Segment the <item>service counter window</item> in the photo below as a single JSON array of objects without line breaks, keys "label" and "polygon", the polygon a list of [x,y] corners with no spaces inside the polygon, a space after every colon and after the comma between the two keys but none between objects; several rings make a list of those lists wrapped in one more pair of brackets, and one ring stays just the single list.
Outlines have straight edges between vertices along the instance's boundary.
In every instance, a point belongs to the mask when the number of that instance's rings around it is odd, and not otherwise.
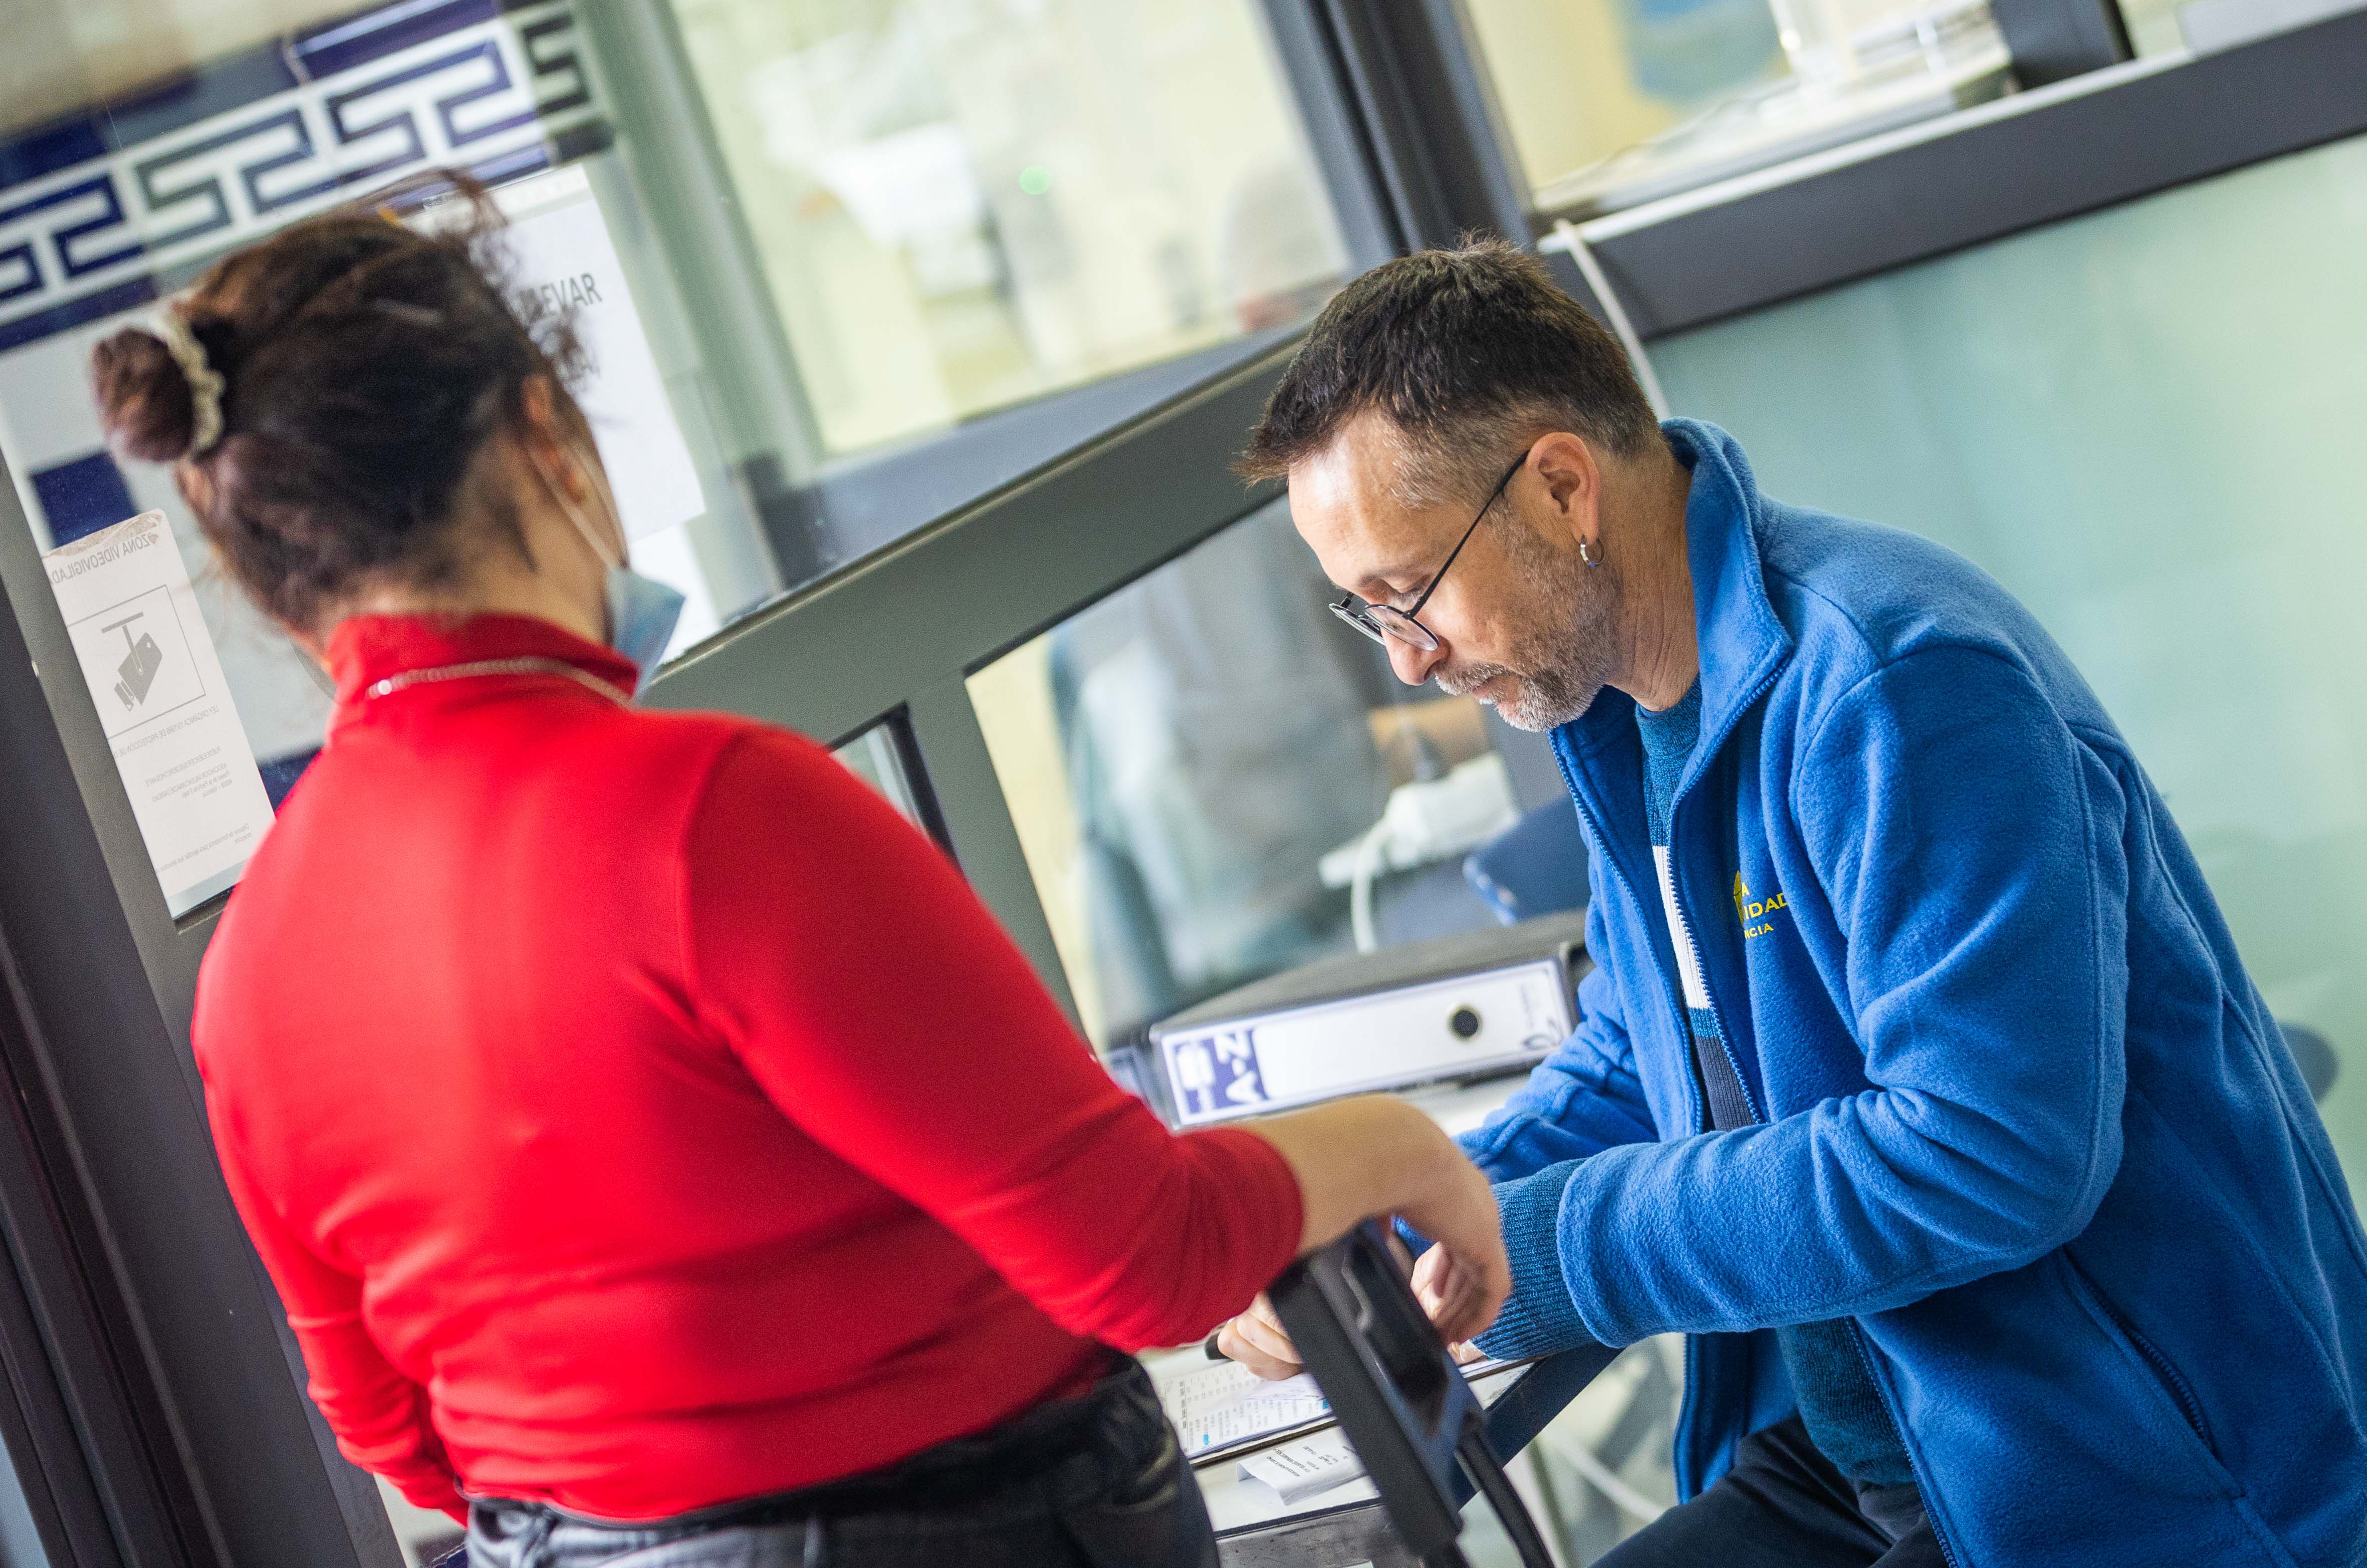
[{"label": "service counter window", "polygon": [[2275,6],[2249,0],[1468,0],[1468,14],[1506,136],[1540,217],[1581,221],[1698,192],[1722,182],[1920,127],[1934,129],[1954,112],[2128,62],[2135,75],[2354,8],[2359,0],[2314,0]]},{"label": "service counter window", "polygon": [[[834,526],[816,489],[835,456],[866,448],[897,475],[930,468],[927,436],[997,410],[1306,318],[1340,281],[1343,253],[1253,0],[1193,6],[702,0],[550,1],[516,6],[413,0],[361,10],[323,0],[262,7],[209,0],[176,9],[177,28],[112,30],[67,0],[38,0],[10,18],[0,98],[0,443],[41,554],[82,549],[81,574],[131,519],[162,516],[141,534],[155,582],[90,579],[72,607],[95,703],[125,747],[164,694],[205,689],[214,758],[232,757],[237,811],[203,829],[216,848],[182,865],[150,836],[174,915],[191,914],[225,888],[321,741],[332,698],[316,671],[223,581],[165,471],[108,454],[87,386],[91,346],[123,325],[144,321],[217,258],[311,212],[436,166],[464,166],[492,185],[510,220],[519,283],[575,314],[593,352],[587,402],[640,569],[683,590],[689,604],[670,654],[989,486],[965,470],[855,526]],[[1093,410],[1073,409],[1030,434],[1044,457],[1093,434]],[[162,594],[175,615],[117,626],[112,588]]]},{"label": "service counter window", "polygon": [[[1559,791],[1556,782],[1508,765],[1479,705],[1398,683],[1379,649],[1330,615],[1326,601],[1337,598],[1277,502],[974,674],[969,691],[1088,1036],[1104,1050],[1127,1044],[1140,1029],[1212,996],[1326,955],[1485,928],[1507,917],[1467,875],[1464,863]],[[1568,906],[1584,902],[1581,881],[1563,889]]]}]

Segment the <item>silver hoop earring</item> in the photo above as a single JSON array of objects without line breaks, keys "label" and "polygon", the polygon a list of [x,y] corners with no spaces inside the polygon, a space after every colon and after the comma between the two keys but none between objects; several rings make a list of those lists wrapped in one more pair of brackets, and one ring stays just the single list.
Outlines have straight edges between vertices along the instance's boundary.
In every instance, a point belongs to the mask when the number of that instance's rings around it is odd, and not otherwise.
[{"label": "silver hoop earring", "polygon": [[1598,547],[1593,553],[1590,553],[1590,542],[1582,537],[1578,542],[1578,548],[1582,563],[1589,568],[1596,568],[1603,564],[1603,558]]}]

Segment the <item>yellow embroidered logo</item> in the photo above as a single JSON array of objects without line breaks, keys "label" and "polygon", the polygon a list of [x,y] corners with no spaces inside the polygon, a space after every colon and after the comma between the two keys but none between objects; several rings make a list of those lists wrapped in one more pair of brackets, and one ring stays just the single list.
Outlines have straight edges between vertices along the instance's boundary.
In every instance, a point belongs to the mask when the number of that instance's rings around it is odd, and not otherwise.
[{"label": "yellow embroidered logo", "polygon": [[1788,907],[1788,897],[1779,889],[1765,901],[1754,901],[1743,876],[1738,872],[1734,880],[1733,897],[1747,941],[1772,931],[1772,914]]}]

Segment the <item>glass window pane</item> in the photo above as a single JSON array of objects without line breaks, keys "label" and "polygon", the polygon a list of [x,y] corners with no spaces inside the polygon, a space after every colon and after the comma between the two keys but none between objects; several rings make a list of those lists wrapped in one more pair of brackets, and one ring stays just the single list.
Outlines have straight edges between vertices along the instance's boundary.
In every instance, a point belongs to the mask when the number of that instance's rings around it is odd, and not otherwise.
[{"label": "glass window pane", "polygon": [[[1133,1030],[1251,980],[1356,945],[1356,851],[1400,785],[1455,776],[1484,801],[1474,842],[1509,828],[1520,815],[1512,784],[1478,705],[1399,685],[1378,649],[1329,615],[1330,587],[1276,502],[975,674],[970,693],[1088,1035],[1104,1048],[1123,1043]],[[1369,866],[1371,940],[1376,946],[1491,926],[1500,917],[1467,880],[1461,864],[1471,840]]]},{"label": "glass window pane", "polygon": [[1187,6],[1116,0],[672,0],[684,41],[824,448],[840,452],[871,446],[1308,314],[1341,275],[1342,252],[1252,0],[1206,0]]},{"label": "glass window pane", "polygon": [[2177,14],[2180,0],[2119,0],[2124,21],[2134,51],[2140,57],[2173,51],[2185,46]]},{"label": "glass window pane", "polygon": [[1545,209],[1582,215],[1625,207],[1992,97],[2007,88],[2009,58],[1984,0],[1470,0],[1470,12],[1514,147]]},{"label": "glass window pane", "polygon": [[1769,493],[1918,530],[1970,556],[2027,604],[2080,666],[2176,814],[2273,1015],[2286,1024],[2358,1195],[2367,1199],[2367,928],[2354,915],[2367,877],[2367,714],[2359,672],[2367,666],[2367,516],[2354,456],[2367,423],[2367,296],[2357,284],[2367,239],[2367,139],[2352,139],[1655,344],[1655,362],[1678,409],[1726,423],[1744,444]]},{"label": "glass window pane", "polygon": [[900,752],[891,719],[872,727],[834,750],[836,758],[913,825],[925,828],[918,802]]}]

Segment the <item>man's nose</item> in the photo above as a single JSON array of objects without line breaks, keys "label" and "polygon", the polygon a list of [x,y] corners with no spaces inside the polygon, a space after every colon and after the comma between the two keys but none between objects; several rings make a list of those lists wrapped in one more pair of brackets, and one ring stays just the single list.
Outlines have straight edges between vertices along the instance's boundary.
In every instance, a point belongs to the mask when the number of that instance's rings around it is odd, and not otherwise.
[{"label": "man's nose", "polygon": [[1393,670],[1400,681],[1409,685],[1420,686],[1446,658],[1444,648],[1424,649],[1392,637],[1387,645]]}]

